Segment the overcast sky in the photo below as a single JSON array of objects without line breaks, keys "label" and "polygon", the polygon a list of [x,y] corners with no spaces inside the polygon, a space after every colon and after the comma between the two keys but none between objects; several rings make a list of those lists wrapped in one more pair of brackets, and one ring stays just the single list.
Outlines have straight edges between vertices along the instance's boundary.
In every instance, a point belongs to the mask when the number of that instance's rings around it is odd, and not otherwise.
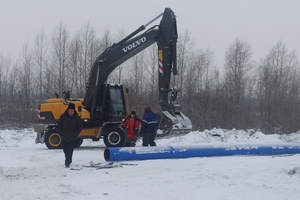
[{"label": "overcast sky", "polygon": [[[299,59],[300,51],[300,0],[0,0],[1,4],[0,9],[0,55],[9,56],[17,56],[26,42],[32,44],[37,34],[44,30],[49,38],[55,27],[61,23],[65,25],[72,35],[88,23],[94,27],[100,37],[105,29],[109,28],[113,35],[117,34],[120,30],[124,30],[128,34],[163,12],[165,7],[170,7],[175,13],[177,17],[178,33],[183,33],[188,30],[196,44],[196,49],[204,49],[209,48],[215,52],[216,63],[223,66],[224,55],[226,50],[233,41],[238,37],[242,40],[248,42],[252,46],[253,56],[256,61],[266,56],[269,51],[277,42],[282,41],[291,50],[296,50]],[[157,20],[155,24],[160,23]]]}]

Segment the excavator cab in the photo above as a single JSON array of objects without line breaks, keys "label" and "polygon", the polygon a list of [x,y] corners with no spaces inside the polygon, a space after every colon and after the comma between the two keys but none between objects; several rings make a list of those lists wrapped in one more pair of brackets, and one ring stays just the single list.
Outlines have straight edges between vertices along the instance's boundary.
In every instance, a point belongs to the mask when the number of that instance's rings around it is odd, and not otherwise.
[{"label": "excavator cab", "polygon": [[96,126],[101,126],[105,122],[122,121],[126,116],[126,107],[125,94],[123,86],[118,84],[106,84],[99,90],[97,98],[96,97],[97,101],[91,109],[95,112],[91,112],[91,119],[93,122],[92,124]]}]

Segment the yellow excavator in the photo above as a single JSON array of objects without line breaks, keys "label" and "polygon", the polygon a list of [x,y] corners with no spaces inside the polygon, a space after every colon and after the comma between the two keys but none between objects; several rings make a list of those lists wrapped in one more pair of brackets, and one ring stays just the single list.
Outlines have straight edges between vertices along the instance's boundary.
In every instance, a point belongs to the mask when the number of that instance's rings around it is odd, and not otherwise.
[{"label": "yellow excavator", "polygon": [[[176,17],[173,11],[169,8],[165,8],[164,12],[146,24],[140,27],[120,41],[110,46],[96,58],[91,69],[87,90],[84,98],[70,98],[70,92],[64,92],[64,98],[52,98],[39,105],[39,111],[38,115],[40,124],[34,125],[34,131],[37,132],[36,143],[45,143],[49,149],[57,149],[62,147],[62,143],[61,136],[57,128],[57,123],[60,116],[67,108],[70,103],[74,103],[76,110],[84,122],[84,127],[78,137],[77,148],[82,144],[83,140],[88,138],[98,142],[102,137],[107,147],[120,147],[125,144],[126,136],[126,131],[122,126],[122,121],[128,113],[128,90],[119,84],[107,84],[106,81],[111,72],[117,67],[124,62],[156,42],[158,46],[159,101],[161,108],[159,127],[165,135],[172,133],[189,132],[192,128],[191,120],[180,111],[181,107],[176,101],[179,90],[175,85],[177,72],[176,52],[177,38],[178,40],[177,30]],[[162,16],[162,18],[159,25],[155,25],[142,33],[138,35],[142,31],[150,24]],[[173,75],[173,87],[170,86],[171,80],[171,75]]]}]

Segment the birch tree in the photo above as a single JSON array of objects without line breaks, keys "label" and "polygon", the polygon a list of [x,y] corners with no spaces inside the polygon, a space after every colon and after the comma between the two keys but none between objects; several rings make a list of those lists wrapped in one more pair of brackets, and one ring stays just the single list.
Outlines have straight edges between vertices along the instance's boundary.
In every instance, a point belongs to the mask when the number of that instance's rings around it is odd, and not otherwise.
[{"label": "birch tree", "polygon": [[50,68],[48,72],[51,72],[53,76],[50,78],[52,78],[51,82],[52,82],[53,87],[51,91],[54,93],[54,92],[58,92],[59,94],[66,90],[68,90],[68,84],[66,80],[71,77],[67,77],[68,60],[69,56],[68,54],[69,42],[69,33],[67,29],[63,24],[59,24],[54,30],[52,36],[52,47],[51,45],[52,55],[51,66],[49,66]]},{"label": "birch tree", "polygon": [[251,46],[247,43],[237,38],[229,47],[225,55],[225,85],[226,89],[229,99],[227,106],[228,110],[228,114],[226,118],[230,120],[228,128],[236,127],[237,128],[240,123],[241,117],[240,109],[243,101],[247,84],[249,71],[251,70],[253,66]]},{"label": "birch tree", "polygon": [[49,57],[48,52],[48,42],[45,34],[42,30],[36,37],[34,41],[33,52],[32,64],[33,66],[33,73],[34,71],[33,77],[34,77],[32,81],[37,91],[39,100],[41,100],[44,98],[44,94],[48,91],[44,88],[45,81],[44,83],[45,76],[45,72],[48,62]]},{"label": "birch tree", "polygon": [[[179,36],[177,48],[177,57],[178,85],[177,85],[179,88],[183,88],[184,86],[184,82],[186,81],[187,73],[191,72],[190,71],[189,67],[192,66],[193,56],[195,42],[191,39],[190,33],[187,29],[184,33]],[[179,97],[182,97],[184,94],[184,90],[181,90],[183,91],[179,93]]]},{"label": "birch tree", "polygon": [[209,127],[210,122],[210,118],[212,106],[211,104],[213,99],[212,90],[213,92],[213,73],[215,69],[214,60],[214,52],[209,49],[205,50],[200,50],[192,55],[195,55],[192,59],[193,61],[190,68],[187,69],[186,76],[187,80],[184,86],[183,90],[187,97],[187,100],[183,106],[187,112],[189,117],[193,118],[193,126],[200,129],[200,130]]},{"label": "birch tree", "polygon": [[[259,67],[258,82],[258,91],[257,89],[259,103],[259,107],[262,124],[261,125],[266,133],[285,133],[290,128],[297,131],[299,119],[299,72],[298,68],[299,66],[295,51],[290,52],[284,43],[279,42],[274,46],[272,47],[269,53],[261,62]],[[291,124],[297,125],[292,127]],[[294,116],[291,120],[290,116]]]},{"label": "birch tree", "polygon": [[[32,99],[35,99],[32,83],[33,60],[32,52],[29,47],[28,45],[25,45],[20,55],[20,59],[19,70],[15,71],[18,78],[18,91],[17,89],[18,96],[18,100],[19,104],[15,105],[14,109],[19,109],[20,118],[21,118],[21,122],[27,123],[31,121],[33,118],[33,110],[35,106],[35,101],[32,101]],[[18,106],[17,105],[21,106],[18,108]]]}]

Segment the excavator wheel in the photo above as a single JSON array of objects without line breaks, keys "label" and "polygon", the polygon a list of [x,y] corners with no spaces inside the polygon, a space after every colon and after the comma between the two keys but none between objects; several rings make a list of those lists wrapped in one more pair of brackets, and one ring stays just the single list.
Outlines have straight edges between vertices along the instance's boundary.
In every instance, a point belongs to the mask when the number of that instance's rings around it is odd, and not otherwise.
[{"label": "excavator wheel", "polygon": [[57,131],[57,129],[53,128],[55,129],[51,129],[45,132],[45,142],[46,146],[50,149],[61,149],[62,147],[62,140],[61,136]]},{"label": "excavator wheel", "polygon": [[110,127],[108,128],[107,128],[103,136],[104,142],[107,147],[120,147],[124,146],[126,138],[125,134],[120,128],[116,127]]}]

